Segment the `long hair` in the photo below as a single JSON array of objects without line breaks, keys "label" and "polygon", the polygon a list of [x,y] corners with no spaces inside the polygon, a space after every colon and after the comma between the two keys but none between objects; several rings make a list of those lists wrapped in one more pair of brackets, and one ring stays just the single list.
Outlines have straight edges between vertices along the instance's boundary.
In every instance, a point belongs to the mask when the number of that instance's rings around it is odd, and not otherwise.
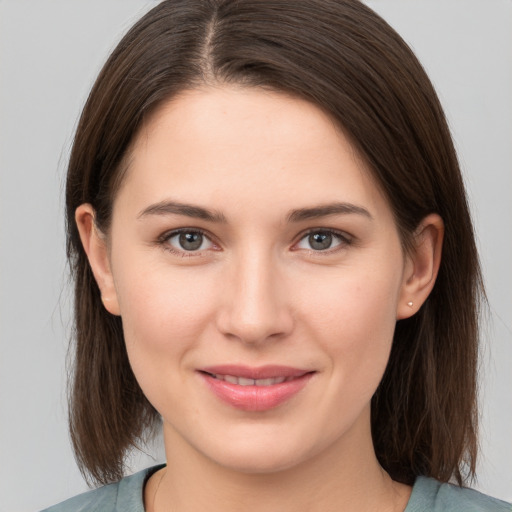
[{"label": "long hair", "polygon": [[160,3],[133,26],[116,47],[100,73],[83,110],[75,137],[68,170],[66,195],[68,256],[75,285],[75,362],[70,399],[70,429],[76,456],[83,473],[102,484],[122,478],[126,453],[143,440],[159,416],[144,396],[131,370],[125,349],[121,319],[105,311],[74,222],[74,211],[81,203],[92,203],[99,228],[108,234],[114,196],[124,176],[123,161],[145,117],[181,91],[211,84],[238,84],[286,92],[314,103],[330,115],[358,151],[390,204],[405,249],[410,245],[414,230],[426,215],[436,211],[446,223],[441,267],[434,289],[420,310],[411,318],[397,322],[389,363],[372,403],[372,433],[377,459],[395,480],[411,484],[417,475],[431,476],[444,481],[454,478],[460,483],[474,474],[477,448],[476,383],[479,299],[483,291],[472,225],[458,162],[444,114],[430,81],[409,47],[383,19],[357,0],[173,0]]}]

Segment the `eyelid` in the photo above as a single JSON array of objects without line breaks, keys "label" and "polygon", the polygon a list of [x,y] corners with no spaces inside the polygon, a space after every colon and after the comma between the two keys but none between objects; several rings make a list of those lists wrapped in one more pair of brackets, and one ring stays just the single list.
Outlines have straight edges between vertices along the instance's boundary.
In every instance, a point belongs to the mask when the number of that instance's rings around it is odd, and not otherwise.
[{"label": "eyelid", "polygon": [[[292,246],[291,250],[296,251],[303,250],[319,255],[332,253],[354,243],[354,237],[345,231],[337,230],[338,229],[317,227],[318,228],[310,228],[299,234]],[[307,237],[315,233],[325,233],[330,234],[339,239],[342,242],[335,246],[324,250],[302,249],[297,247],[299,243]]]},{"label": "eyelid", "polygon": [[[165,250],[183,257],[203,256],[205,252],[213,249],[217,251],[222,249],[218,243],[217,243],[212,235],[204,229],[195,227],[179,227],[165,232],[157,238],[156,244],[162,246]],[[310,228],[302,232],[296,237],[296,241],[292,245],[291,250],[294,251],[304,250],[317,255],[332,253],[354,243],[354,237],[345,231],[338,230],[333,228],[318,227],[316,228]],[[191,251],[181,250],[169,244],[169,239],[181,233],[199,233],[208,240],[212,246],[206,249]],[[297,247],[300,242],[313,233],[328,233],[339,239],[340,243],[333,247],[324,250],[304,249]]]},{"label": "eyelid", "polygon": [[[220,250],[219,246],[208,232],[203,229],[194,227],[183,227],[174,229],[165,232],[157,238],[157,244],[165,250],[177,255],[184,257],[194,257],[203,256],[206,251],[211,250]],[[193,251],[181,250],[173,246],[168,241],[175,236],[176,236],[182,233],[198,233],[208,240],[212,246],[206,249]]]}]

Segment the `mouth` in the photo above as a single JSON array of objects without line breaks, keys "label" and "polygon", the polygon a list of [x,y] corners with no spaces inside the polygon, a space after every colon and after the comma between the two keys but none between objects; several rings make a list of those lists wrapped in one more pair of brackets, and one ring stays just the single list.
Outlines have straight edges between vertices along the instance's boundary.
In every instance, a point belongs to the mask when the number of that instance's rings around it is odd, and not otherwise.
[{"label": "mouth", "polygon": [[281,366],[267,366],[255,368],[229,365],[204,368],[198,371],[210,391],[223,402],[239,410],[246,411],[260,412],[275,408],[288,401],[297,394],[305,387],[316,372],[307,370]]},{"label": "mouth", "polygon": [[218,380],[225,381],[229,383],[241,386],[271,386],[285,382],[288,382],[294,379],[296,377],[284,377],[284,376],[269,378],[263,378],[255,379],[231,375],[213,374],[206,372],[209,376]]}]

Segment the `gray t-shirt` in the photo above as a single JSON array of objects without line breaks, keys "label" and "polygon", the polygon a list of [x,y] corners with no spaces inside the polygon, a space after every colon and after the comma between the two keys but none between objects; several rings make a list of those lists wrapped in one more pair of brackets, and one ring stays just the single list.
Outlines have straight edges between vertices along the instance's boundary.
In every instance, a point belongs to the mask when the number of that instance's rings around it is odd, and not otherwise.
[{"label": "gray t-shirt", "polygon": [[[418,477],[415,482],[410,499],[404,512],[512,512],[512,505],[467,488],[460,488],[451,484],[441,483],[434,479],[423,477]],[[143,491],[145,483],[151,474],[164,466],[156,466],[122,479],[120,482],[108,485],[85,493],[70,499],[58,505],[46,509],[41,512],[144,512],[143,497]]]}]

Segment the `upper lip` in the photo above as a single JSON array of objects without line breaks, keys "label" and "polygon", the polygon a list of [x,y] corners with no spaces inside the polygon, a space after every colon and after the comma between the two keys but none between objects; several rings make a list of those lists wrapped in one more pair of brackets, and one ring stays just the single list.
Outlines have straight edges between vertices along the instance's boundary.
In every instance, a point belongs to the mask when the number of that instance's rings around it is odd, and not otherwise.
[{"label": "upper lip", "polygon": [[287,366],[277,365],[268,365],[256,367],[252,367],[240,365],[236,365],[224,364],[199,368],[199,371],[215,375],[227,375],[257,380],[258,379],[264,379],[282,377],[300,377],[312,371],[310,370],[301,369]]}]

